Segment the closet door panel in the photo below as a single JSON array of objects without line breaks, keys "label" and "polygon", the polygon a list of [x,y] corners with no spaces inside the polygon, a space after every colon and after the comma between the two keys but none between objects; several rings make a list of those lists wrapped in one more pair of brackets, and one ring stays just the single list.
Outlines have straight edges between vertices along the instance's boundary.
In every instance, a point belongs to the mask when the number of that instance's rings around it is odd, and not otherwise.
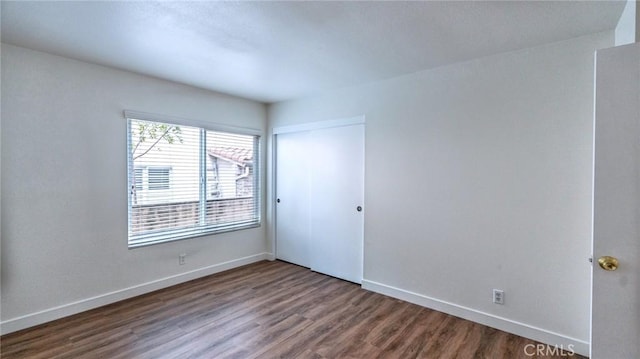
[{"label": "closet door panel", "polygon": [[310,164],[310,213],[310,257],[312,270],[361,284],[363,273],[364,177],[364,125],[350,125],[311,131],[310,139],[313,149],[313,160]]},{"label": "closet door panel", "polygon": [[309,233],[310,228],[309,221],[309,175],[310,157],[312,153],[308,132],[278,134],[276,138],[276,220],[276,258],[310,268]]}]

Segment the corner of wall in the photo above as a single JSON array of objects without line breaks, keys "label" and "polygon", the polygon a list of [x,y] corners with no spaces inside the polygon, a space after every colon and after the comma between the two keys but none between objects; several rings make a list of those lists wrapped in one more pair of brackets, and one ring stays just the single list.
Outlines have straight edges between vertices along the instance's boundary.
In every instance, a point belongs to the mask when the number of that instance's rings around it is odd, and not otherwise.
[{"label": "corner of wall", "polygon": [[640,38],[640,7],[638,5],[636,0],[627,0],[627,2],[615,29],[615,46],[619,46],[637,42]]},{"label": "corner of wall", "polygon": [[548,330],[481,311],[434,298],[373,281],[364,279],[362,283],[363,289],[389,296],[464,319],[468,320],[500,330],[547,344],[562,348],[570,348],[580,355],[588,355],[590,346],[588,342]]}]

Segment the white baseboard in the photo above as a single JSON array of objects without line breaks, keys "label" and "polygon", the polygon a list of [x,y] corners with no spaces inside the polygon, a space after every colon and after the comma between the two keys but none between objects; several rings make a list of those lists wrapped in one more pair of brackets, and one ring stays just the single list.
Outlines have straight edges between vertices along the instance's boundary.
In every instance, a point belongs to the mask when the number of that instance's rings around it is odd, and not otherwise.
[{"label": "white baseboard", "polygon": [[547,344],[561,347],[568,351],[572,350],[577,353],[585,356],[589,356],[589,343],[582,340],[569,337],[550,331],[476,310],[423,295],[398,288],[369,280],[362,280],[362,288],[432,309],[494,328]]},{"label": "white baseboard", "polygon": [[202,277],[238,267],[263,260],[273,260],[274,256],[272,253],[261,253],[254,255],[236,259],[168,277],[145,283],[120,290],[89,298],[30,314],[0,322],[0,334],[2,335],[24,329],[75,314],[133,297]]}]

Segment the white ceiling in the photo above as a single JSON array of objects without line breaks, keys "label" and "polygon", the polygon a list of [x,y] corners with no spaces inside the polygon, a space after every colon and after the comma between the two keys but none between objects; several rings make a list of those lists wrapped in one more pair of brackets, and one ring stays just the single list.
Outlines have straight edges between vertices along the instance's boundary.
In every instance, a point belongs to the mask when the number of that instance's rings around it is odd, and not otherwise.
[{"label": "white ceiling", "polygon": [[365,83],[452,63],[613,29],[624,7],[624,2],[546,2],[524,1],[486,2],[476,1],[454,2],[51,2],[1,2],[1,34],[3,42],[136,72],[264,102],[274,102],[303,96],[329,89]]}]

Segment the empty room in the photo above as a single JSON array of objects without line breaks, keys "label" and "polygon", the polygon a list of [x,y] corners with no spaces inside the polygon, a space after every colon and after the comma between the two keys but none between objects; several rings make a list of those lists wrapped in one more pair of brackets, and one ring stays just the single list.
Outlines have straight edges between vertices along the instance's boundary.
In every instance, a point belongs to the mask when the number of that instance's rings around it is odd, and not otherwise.
[{"label": "empty room", "polygon": [[85,1],[1,1],[0,6],[1,41],[0,52],[0,357],[4,358],[585,358],[640,359],[640,26],[640,5],[635,1]]}]

